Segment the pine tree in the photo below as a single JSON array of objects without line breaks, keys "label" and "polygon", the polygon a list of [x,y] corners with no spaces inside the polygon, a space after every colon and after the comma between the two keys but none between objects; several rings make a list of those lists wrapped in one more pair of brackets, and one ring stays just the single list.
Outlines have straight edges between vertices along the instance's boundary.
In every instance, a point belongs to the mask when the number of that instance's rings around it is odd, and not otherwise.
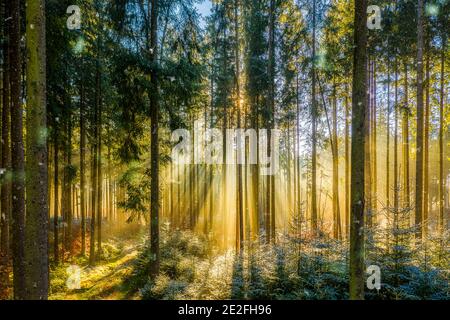
[{"label": "pine tree", "polygon": [[26,299],[41,300],[47,299],[49,282],[48,249],[48,200],[47,143],[45,133],[47,129],[46,96],[46,52],[45,29],[45,10],[44,1],[27,1],[26,11],[27,23],[26,33],[27,51],[27,71],[26,75],[27,87],[27,156],[26,170],[27,174],[26,184],[27,198],[26,245],[25,249],[26,267],[26,290],[25,295]]},{"label": "pine tree", "polygon": [[366,0],[355,0],[355,7],[354,30],[354,49],[353,82],[352,105],[352,154],[351,161],[352,165],[351,180],[351,214],[350,245],[350,299],[364,299],[364,255],[365,251],[364,244],[365,198],[364,187],[365,183],[364,170],[365,156],[364,152],[365,140],[367,133],[365,126],[365,120],[367,112],[367,83],[366,69],[367,37],[366,18],[367,4]]}]

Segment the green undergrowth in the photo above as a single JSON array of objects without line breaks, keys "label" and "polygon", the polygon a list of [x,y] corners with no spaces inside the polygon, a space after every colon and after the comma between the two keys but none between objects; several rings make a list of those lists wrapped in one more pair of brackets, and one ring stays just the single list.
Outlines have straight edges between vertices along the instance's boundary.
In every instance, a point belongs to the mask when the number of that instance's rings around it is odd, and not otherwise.
[{"label": "green undergrowth", "polygon": [[[133,272],[124,284],[129,292],[135,292],[141,299],[162,299],[169,300],[188,299],[247,299],[320,300],[337,300],[348,299],[348,249],[346,244],[325,238],[313,241],[288,238],[281,239],[276,245],[247,244],[243,253],[237,254],[233,251],[220,252],[209,243],[207,238],[187,231],[162,231],[160,274],[155,280],[149,279],[150,253],[146,245],[133,264]],[[450,296],[448,273],[438,266],[434,266],[428,261],[426,265],[421,262],[417,253],[410,252],[410,259],[400,259],[391,252],[386,251],[370,255],[368,263],[381,266],[381,290],[366,290],[366,299],[376,300],[393,299],[417,300],[424,299],[448,300]]]}]

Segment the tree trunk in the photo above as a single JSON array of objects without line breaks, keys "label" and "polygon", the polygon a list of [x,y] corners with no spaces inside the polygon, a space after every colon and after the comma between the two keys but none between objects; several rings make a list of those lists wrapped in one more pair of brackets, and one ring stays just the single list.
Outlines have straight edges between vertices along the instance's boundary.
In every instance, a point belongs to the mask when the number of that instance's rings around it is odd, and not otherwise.
[{"label": "tree trunk", "polygon": [[348,240],[350,233],[350,183],[350,127],[349,122],[351,121],[350,116],[350,110],[348,93],[348,89],[346,84],[345,101],[345,225],[346,227],[345,234]]},{"label": "tree trunk", "polygon": [[3,21],[2,26],[3,49],[2,64],[2,106],[1,145],[1,167],[6,171],[2,173],[0,208],[0,230],[1,234],[0,243],[0,299],[8,299],[9,273],[9,249],[10,245],[9,224],[9,218],[11,214],[10,199],[11,201],[11,182],[8,176],[11,170],[10,133],[10,117],[9,64],[9,48],[8,44],[9,24],[6,19],[9,15],[8,5],[2,1],[2,13],[0,17]]},{"label": "tree trunk", "polygon": [[365,273],[364,266],[364,260],[365,250],[364,246],[365,196],[364,192],[365,180],[364,172],[365,162],[365,137],[367,134],[367,129],[365,126],[365,121],[367,109],[367,59],[366,55],[367,51],[367,35],[366,18],[367,4],[366,0],[355,0],[355,15],[353,71],[352,115],[352,145],[351,152],[352,156],[351,161],[352,165],[351,180],[351,220],[350,243],[350,299],[355,300],[364,299],[364,287],[365,283],[364,278]]},{"label": "tree trunk", "polygon": [[372,223],[377,221],[377,217],[378,191],[378,175],[377,170],[378,166],[377,157],[378,152],[377,151],[377,86],[376,63],[375,56],[372,65],[372,104],[371,129],[371,149],[372,169],[371,180],[372,184],[371,201],[372,205],[371,222]]},{"label": "tree trunk", "polygon": [[316,0],[313,0],[313,26],[312,33],[313,31],[312,40],[312,83],[311,106],[311,119],[312,123],[311,130],[312,140],[311,179],[311,213],[312,231],[313,235],[317,235],[318,229],[317,195],[317,113],[316,86],[316,68],[315,64],[316,48]]},{"label": "tree trunk", "polygon": [[[237,125],[238,129],[241,129],[241,101],[240,78],[240,59],[239,28],[239,7],[240,5],[239,0],[235,0],[234,7],[234,22],[236,42],[235,47],[235,65],[236,63],[235,77],[237,112]],[[242,166],[240,163],[242,149],[238,145],[237,159],[238,157],[237,166],[237,212],[238,228],[236,236],[237,240],[236,242],[237,246],[236,250],[243,250],[244,232],[244,209],[243,205],[242,174]],[[239,136],[238,138],[239,142],[241,140]]]},{"label": "tree trunk", "polygon": [[410,196],[409,173],[409,122],[408,87],[408,68],[406,60],[404,63],[404,93],[405,97],[402,115],[402,140],[403,146],[402,150],[403,162],[403,204],[404,208],[410,208]]},{"label": "tree trunk", "polygon": [[20,0],[10,0],[11,13],[10,40],[10,78],[11,112],[11,147],[13,179],[12,182],[12,239],[13,268],[14,278],[14,298],[20,300],[26,298],[26,285],[25,246],[25,183],[24,160],[23,123],[23,111],[21,103],[21,60],[20,39],[21,35],[20,28],[21,24],[20,17]]},{"label": "tree trunk", "polygon": [[[394,217],[395,222],[398,216],[399,204],[399,190],[400,192],[398,165],[398,127],[399,121],[398,116],[399,112],[398,91],[398,62],[397,57],[395,57],[394,68],[395,75],[394,102],[394,144],[394,169],[393,173],[394,177],[394,213],[393,211]],[[394,223],[394,227],[397,225]]]},{"label": "tree trunk", "polygon": [[53,152],[54,160],[54,173],[53,177],[54,181],[54,206],[53,225],[54,241],[53,245],[54,257],[54,263],[57,265],[59,262],[59,220],[58,222],[59,216],[59,161],[58,157],[59,153],[58,132],[57,127],[57,122],[55,118],[53,127],[54,133],[54,154]]},{"label": "tree trunk", "polygon": [[338,152],[337,115],[337,104],[336,89],[336,85],[334,82],[333,86],[332,119],[332,146],[333,150],[332,154],[333,162],[333,181],[332,185],[333,209],[334,220],[333,223],[333,235],[335,239],[341,239],[341,223],[339,197],[339,161]]},{"label": "tree trunk", "polygon": [[48,254],[48,197],[47,142],[41,133],[47,130],[46,97],[46,52],[45,29],[45,8],[43,0],[28,0],[26,8],[27,26],[26,30],[27,64],[26,82],[27,86],[27,173],[26,188],[27,192],[26,257],[27,269],[26,298],[34,300],[45,300],[48,296],[49,277]]},{"label": "tree trunk", "polygon": [[84,99],[84,90],[83,77],[80,82],[80,195],[81,217],[81,254],[83,257],[86,253],[86,194],[85,196],[86,188],[86,171],[85,166],[86,144],[85,120]]},{"label": "tree trunk", "polygon": [[365,196],[366,202],[365,202],[367,213],[366,225],[370,228],[372,227],[372,162],[372,157],[371,148],[372,142],[371,137],[372,131],[371,133],[372,101],[372,62],[369,56],[367,67],[367,83],[368,87],[367,102],[367,112],[365,120],[366,121],[365,125],[367,131],[365,137],[366,140],[365,143]]},{"label": "tree trunk", "polygon": [[389,215],[390,201],[390,155],[391,149],[390,151],[391,139],[390,134],[391,134],[390,130],[391,104],[391,80],[390,65],[389,56],[386,60],[387,66],[387,106],[386,111],[387,109],[386,120],[386,183],[385,181],[386,187],[386,206],[388,210],[387,214]]},{"label": "tree trunk", "polygon": [[[72,249],[72,214],[73,216],[72,207],[72,191],[72,176],[71,172],[72,164],[72,115],[70,98],[67,94],[65,103],[66,113],[66,140],[64,144],[64,153],[66,162],[64,168],[63,186],[62,199],[63,206],[64,228],[65,231],[64,236],[64,241],[63,243],[65,251],[71,253]],[[65,90],[69,90],[69,86],[67,83]]]},{"label": "tree trunk", "polygon": [[150,113],[151,121],[151,224],[150,233],[151,245],[150,254],[151,252],[150,275],[154,280],[159,273],[160,258],[159,237],[159,131],[159,100],[158,73],[156,67],[158,60],[157,48],[158,41],[157,37],[158,31],[158,12],[159,0],[151,0],[151,15],[150,38],[150,57],[153,67],[151,73]]},{"label": "tree trunk", "polygon": [[[97,114],[98,110],[95,108],[92,121],[93,125],[92,133],[93,135],[93,140],[91,148],[91,193],[91,204],[90,208],[91,212],[90,231],[90,247],[89,264],[92,266],[95,262],[95,244],[96,226],[97,194],[97,186],[98,178],[97,180],[98,166],[98,150],[97,145],[98,141],[97,134]],[[96,83],[98,83],[99,79],[96,79]],[[96,97],[96,101],[98,101],[98,97]],[[98,105],[98,102],[95,103]]]},{"label": "tree trunk", "polygon": [[416,197],[415,212],[416,240],[420,240],[422,237],[422,227],[423,201],[423,164],[424,156],[423,143],[424,137],[423,133],[424,125],[424,112],[423,89],[423,48],[424,44],[423,35],[423,0],[418,0],[418,16],[417,29],[418,33],[417,40],[417,118],[416,157],[416,176],[415,199]]},{"label": "tree trunk", "polygon": [[102,143],[102,102],[101,75],[101,71],[98,69],[99,75],[98,77],[99,81],[97,88],[99,90],[98,105],[98,113],[96,131],[97,129],[97,146],[98,150],[97,165],[97,221],[97,255],[101,260],[102,248],[102,235],[103,201],[103,185],[102,162],[102,157],[101,153]]},{"label": "tree trunk", "polygon": [[445,184],[444,169],[444,113],[445,102],[444,104],[445,96],[445,60],[446,40],[445,35],[442,38],[441,60],[440,83],[440,112],[439,135],[439,228],[442,236],[446,229],[445,225],[444,208],[444,201],[445,197],[444,188]]},{"label": "tree trunk", "polygon": [[430,41],[428,38],[427,43],[426,70],[426,95],[425,108],[424,131],[424,177],[423,186],[424,190],[423,197],[423,225],[424,223],[423,232],[424,238],[428,237],[427,236],[428,226],[429,204],[429,150],[430,128],[430,85],[431,81],[430,76],[430,58],[431,54],[430,49]]}]

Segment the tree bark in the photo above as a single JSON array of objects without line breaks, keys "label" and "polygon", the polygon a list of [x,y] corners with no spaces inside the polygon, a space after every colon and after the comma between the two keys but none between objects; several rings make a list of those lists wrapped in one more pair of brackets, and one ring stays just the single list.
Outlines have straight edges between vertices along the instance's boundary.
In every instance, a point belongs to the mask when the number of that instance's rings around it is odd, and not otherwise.
[{"label": "tree bark", "polygon": [[317,199],[317,115],[316,84],[316,68],[315,64],[316,52],[316,0],[313,0],[313,26],[312,33],[313,31],[312,40],[312,82],[311,105],[311,123],[312,121],[311,130],[312,141],[311,166],[311,215],[312,231],[313,235],[317,235],[318,231],[318,222]]},{"label": "tree bark", "polygon": [[25,183],[24,160],[23,123],[23,111],[21,103],[21,62],[20,41],[21,34],[20,29],[20,0],[10,0],[11,13],[10,40],[10,78],[11,112],[11,129],[11,151],[13,179],[12,184],[12,236],[13,240],[12,244],[14,283],[14,298],[20,300],[26,298],[26,286],[25,243]]},{"label": "tree bark", "polygon": [[365,252],[364,239],[365,233],[364,229],[365,213],[365,194],[364,190],[365,182],[364,170],[365,164],[365,137],[367,134],[367,129],[365,126],[365,121],[367,110],[367,46],[367,35],[366,18],[367,4],[366,0],[355,0],[354,31],[353,81],[352,106],[352,148],[351,152],[352,156],[351,161],[352,165],[351,180],[351,219],[350,242],[350,299],[355,300],[364,299],[364,276],[365,272],[364,267],[364,256]]},{"label": "tree bark", "polygon": [[9,9],[7,3],[2,1],[2,13],[0,16],[2,20],[3,53],[2,62],[2,106],[1,145],[1,166],[5,171],[1,174],[0,223],[0,230],[1,234],[0,243],[0,299],[7,299],[10,273],[9,270],[9,252],[10,242],[9,227],[11,211],[10,201],[11,199],[11,183],[10,179],[11,169],[10,134],[10,93],[9,89],[10,85],[9,68],[9,36],[9,23],[6,19],[9,15]]},{"label": "tree bark", "polygon": [[418,0],[417,45],[417,125],[416,148],[416,175],[415,198],[416,198],[415,209],[416,240],[420,240],[423,234],[422,229],[423,201],[423,168],[424,152],[423,147],[424,137],[423,133],[424,123],[423,74],[423,48],[424,44],[423,35],[423,0]]},{"label": "tree bark", "polygon": [[26,26],[27,62],[26,74],[27,104],[27,171],[26,188],[27,192],[26,255],[27,270],[26,289],[26,298],[34,300],[46,300],[48,296],[49,282],[48,249],[48,198],[47,141],[42,133],[47,130],[46,97],[46,52],[45,29],[45,5],[43,0],[28,0],[26,6],[27,28]]},{"label": "tree bark", "polygon": [[410,166],[409,159],[409,117],[408,84],[408,66],[406,60],[404,63],[404,103],[402,115],[402,140],[403,146],[402,150],[403,162],[403,204],[404,208],[410,208],[410,200],[409,167]]},{"label": "tree bark", "polygon": [[444,34],[442,38],[441,59],[440,82],[440,112],[439,117],[440,121],[439,128],[439,228],[442,236],[446,229],[445,225],[444,208],[445,193],[444,192],[445,181],[444,172],[444,112],[445,102],[444,104],[445,96],[445,61],[446,39]]},{"label": "tree bark", "polygon": [[86,171],[85,167],[86,145],[85,119],[84,100],[84,89],[83,78],[81,78],[80,85],[80,143],[80,186],[81,226],[81,254],[83,257],[86,253],[86,190]]},{"label": "tree bark", "polygon": [[151,247],[150,252],[151,252],[150,275],[153,280],[159,273],[160,260],[159,235],[159,131],[159,99],[158,76],[157,63],[158,65],[158,40],[157,36],[158,32],[158,22],[159,0],[151,0],[151,15],[150,38],[150,58],[152,63],[151,78],[150,108],[151,126],[151,216],[150,231]]}]

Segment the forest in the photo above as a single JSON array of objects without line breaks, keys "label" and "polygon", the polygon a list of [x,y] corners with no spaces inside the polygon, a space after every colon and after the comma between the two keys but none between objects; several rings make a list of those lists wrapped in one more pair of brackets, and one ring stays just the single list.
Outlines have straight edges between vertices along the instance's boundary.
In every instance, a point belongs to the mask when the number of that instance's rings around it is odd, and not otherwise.
[{"label": "forest", "polygon": [[1,108],[0,185],[0,300],[449,300],[450,126],[450,0],[0,0],[0,104]]}]

